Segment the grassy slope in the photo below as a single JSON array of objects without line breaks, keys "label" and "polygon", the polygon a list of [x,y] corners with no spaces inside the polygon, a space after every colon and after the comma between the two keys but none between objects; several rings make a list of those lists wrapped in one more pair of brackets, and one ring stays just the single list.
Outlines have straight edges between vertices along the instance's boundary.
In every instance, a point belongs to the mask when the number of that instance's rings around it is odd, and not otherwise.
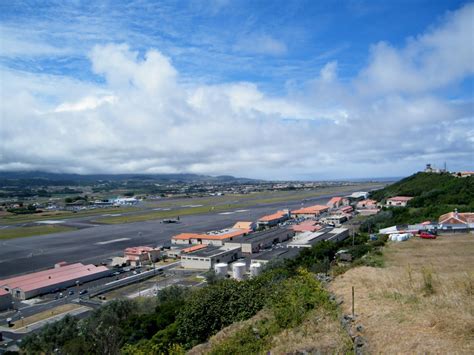
[{"label": "grassy slope", "polygon": [[385,249],[386,268],[359,267],[352,269],[337,278],[331,285],[331,290],[345,301],[342,306],[345,313],[350,313],[351,287],[354,286],[356,291],[356,307],[357,322],[363,325],[365,329],[362,334],[368,341],[370,351],[374,353],[474,353],[474,261],[474,235],[453,235],[440,237],[435,240],[413,239],[407,242],[389,245]]},{"label": "grassy slope", "polygon": [[41,226],[22,227],[7,229],[0,229],[0,240],[12,239],[16,238],[25,237],[36,235],[40,235],[77,230],[74,228],[65,226],[57,225],[45,225]]}]

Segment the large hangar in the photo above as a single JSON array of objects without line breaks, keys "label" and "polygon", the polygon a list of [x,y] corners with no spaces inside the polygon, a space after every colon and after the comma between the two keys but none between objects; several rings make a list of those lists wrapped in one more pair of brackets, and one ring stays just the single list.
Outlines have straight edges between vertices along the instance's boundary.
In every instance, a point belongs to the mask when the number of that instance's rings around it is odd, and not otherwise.
[{"label": "large hangar", "polygon": [[20,299],[27,299],[44,294],[48,293],[57,289],[62,289],[76,285],[76,284],[90,281],[107,276],[112,272],[104,266],[84,265],[82,263],[68,264],[65,265],[60,263],[55,268],[2,280],[0,280],[0,288],[8,292],[14,297]]}]

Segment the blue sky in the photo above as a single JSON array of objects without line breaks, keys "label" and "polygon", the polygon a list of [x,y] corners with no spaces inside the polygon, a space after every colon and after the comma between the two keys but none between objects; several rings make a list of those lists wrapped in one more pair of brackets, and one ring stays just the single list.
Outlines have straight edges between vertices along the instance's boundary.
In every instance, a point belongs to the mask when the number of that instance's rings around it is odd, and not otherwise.
[{"label": "blue sky", "polygon": [[[473,4],[465,1],[190,1],[29,1],[1,2],[0,7],[0,57],[2,121],[2,146],[0,170],[34,169],[77,172],[190,172],[278,179],[310,179],[405,175],[422,168],[425,163],[442,164],[445,160],[452,169],[473,169],[473,118]],[[35,141],[35,150],[28,147],[30,141]]]}]

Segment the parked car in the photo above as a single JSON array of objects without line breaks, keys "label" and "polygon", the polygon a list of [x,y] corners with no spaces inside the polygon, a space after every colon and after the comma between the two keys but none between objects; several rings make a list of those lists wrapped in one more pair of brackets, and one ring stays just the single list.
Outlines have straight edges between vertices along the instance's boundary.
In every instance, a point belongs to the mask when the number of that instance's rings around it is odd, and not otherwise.
[{"label": "parked car", "polygon": [[68,293],[69,296],[74,295],[74,291],[72,290],[71,289]]},{"label": "parked car", "polygon": [[84,295],[84,294],[88,293],[88,290],[86,289],[84,289],[79,292],[80,295]]},{"label": "parked car", "polygon": [[423,239],[436,239],[436,236],[430,233],[426,232],[420,232],[418,236]]}]

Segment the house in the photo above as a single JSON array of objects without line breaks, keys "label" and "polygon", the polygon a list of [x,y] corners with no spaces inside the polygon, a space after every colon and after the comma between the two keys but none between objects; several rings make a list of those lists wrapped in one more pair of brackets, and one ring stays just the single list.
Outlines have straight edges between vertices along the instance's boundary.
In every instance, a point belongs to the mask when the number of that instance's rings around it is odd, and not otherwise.
[{"label": "house", "polygon": [[438,220],[438,223],[444,225],[460,225],[464,224],[465,225],[474,224],[474,213],[471,212],[467,213],[458,213],[456,209],[454,212],[451,212],[441,215]]},{"label": "house", "polygon": [[376,209],[377,207],[377,201],[370,199],[366,199],[364,200],[358,201],[356,205],[357,209]]},{"label": "house", "polygon": [[328,211],[329,207],[328,206],[320,205],[313,205],[315,206],[311,206],[291,211],[291,215],[294,217],[299,218],[301,217],[308,218],[320,216],[323,213]]},{"label": "house", "polygon": [[395,206],[400,207],[405,207],[410,200],[414,198],[413,197],[405,196],[397,196],[387,199],[386,204],[387,207],[391,207]]},{"label": "house", "polygon": [[0,311],[2,311],[12,307],[12,295],[4,289],[0,288]]},{"label": "house", "polygon": [[326,205],[331,209],[336,209],[343,205],[343,198],[341,197],[333,197],[328,201]]},{"label": "house", "polygon": [[124,256],[128,262],[132,266],[141,266],[148,263],[154,263],[159,259],[160,255],[160,249],[144,246],[140,246],[136,247],[132,247],[126,248],[124,252]]},{"label": "house", "polygon": [[364,191],[357,191],[359,192],[354,192],[350,195],[345,197],[350,201],[357,201],[366,199],[369,197],[369,193]]}]

